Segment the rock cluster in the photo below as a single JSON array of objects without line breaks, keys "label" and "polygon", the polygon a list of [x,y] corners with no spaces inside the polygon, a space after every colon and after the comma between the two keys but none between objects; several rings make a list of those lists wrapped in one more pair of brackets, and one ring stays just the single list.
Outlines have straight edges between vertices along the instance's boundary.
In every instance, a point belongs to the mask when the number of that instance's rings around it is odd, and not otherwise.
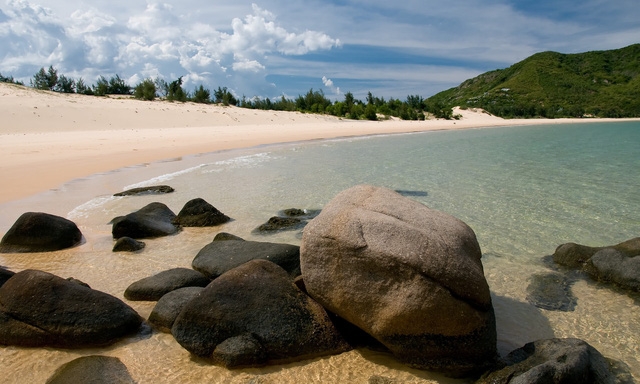
[{"label": "rock cluster", "polygon": [[[571,382],[608,382],[611,376],[597,350],[578,340],[541,340],[513,352],[501,363],[497,357],[494,309],[481,262],[481,251],[473,230],[462,221],[403,196],[424,196],[418,191],[396,191],[361,184],[340,193],[320,211],[286,210],[277,216],[305,223],[301,246],[245,240],[222,231],[194,257],[191,268],[174,268],[132,283],[123,294],[129,300],[157,300],[148,320],[157,330],[170,333],[189,352],[229,368],[265,365],[342,352],[362,343],[383,348],[410,366],[458,375],[475,375],[490,370],[481,380],[499,383],[519,382],[540,383],[557,378]],[[108,344],[140,330],[142,318],[121,300],[93,289],[76,279],[64,279],[42,271],[28,270],[16,273],[0,267],[0,345],[78,347]],[[113,220],[114,251],[138,251],[145,246],[135,239],[177,234],[183,226],[215,226],[231,220],[206,201],[194,198],[176,216],[166,205],[156,202]],[[634,288],[640,238],[611,247],[593,248],[573,244],[559,247],[553,260],[581,268],[599,278]],[[78,244],[82,236],[72,222],[45,214],[25,214],[3,239],[0,248],[15,252],[54,250]],[[82,381],[115,374],[121,382],[131,382],[126,368],[116,359],[94,356],[70,362],[54,374],[49,382]],[[528,298],[535,305],[568,311],[576,304],[561,273],[535,276]],[[383,376],[372,376],[372,381],[385,381]],[[44,227],[50,236],[40,239]]]},{"label": "rock cluster", "polygon": [[568,243],[558,246],[553,255],[553,261],[560,265],[585,271],[595,279],[604,283],[608,283],[632,291],[640,292],[640,236],[618,244],[604,247],[591,247],[574,243]]}]

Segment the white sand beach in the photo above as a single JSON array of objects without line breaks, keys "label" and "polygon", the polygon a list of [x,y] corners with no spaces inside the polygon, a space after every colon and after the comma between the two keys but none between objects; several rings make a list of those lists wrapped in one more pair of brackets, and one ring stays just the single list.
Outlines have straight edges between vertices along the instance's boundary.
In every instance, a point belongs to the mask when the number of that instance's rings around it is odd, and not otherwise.
[{"label": "white sand beach", "polygon": [[458,120],[403,121],[395,119],[377,122],[348,120],[324,115],[246,109],[237,107],[160,101],[140,101],[128,97],[114,98],[54,93],[0,82],[0,114],[3,118],[0,127],[0,151],[2,158],[0,165],[0,179],[5,180],[0,191],[0,204],[52,189],[70,180],[133,165],[147,163],[189,155],[268,144],[364,135],[402,133],[434,130],[505,126],[585,122],[585,119],[544,119],[506,120],[478,111],[456,109],[454,113],[463,116]]}]

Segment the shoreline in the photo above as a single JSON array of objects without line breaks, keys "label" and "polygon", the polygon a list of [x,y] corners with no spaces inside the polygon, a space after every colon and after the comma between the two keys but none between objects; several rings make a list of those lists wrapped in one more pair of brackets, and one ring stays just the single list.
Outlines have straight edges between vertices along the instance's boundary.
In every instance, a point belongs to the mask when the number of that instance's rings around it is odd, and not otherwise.
[{"label": "shoreline", "polygon": [[0,152],[4,154],[0,168],[0,179],[7,181],[0,192],[0,205],[53,190],[71,181],[124,168],[228,150],[245,149],[268,145],[364,136],[460,129],[615,121],[640,121],[640,119],[545,119],[507,120],[474,110],[454,110],[463,117],[459,120],[404,121],[395,119],[382,121],[359,121],[342,119],[331,116],[289,112],[256,110],[207,104],[177,103],[162,101],[142,101],[129,98],[109,98],[49,92],[2,83],[0,87],[0,113],[6,119],[0,131]]}]

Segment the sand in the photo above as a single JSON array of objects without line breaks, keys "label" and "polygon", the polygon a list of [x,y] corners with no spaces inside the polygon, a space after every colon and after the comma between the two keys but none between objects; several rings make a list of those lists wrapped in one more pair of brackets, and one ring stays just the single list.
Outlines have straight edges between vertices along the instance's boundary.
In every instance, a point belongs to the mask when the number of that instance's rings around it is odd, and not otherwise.
[{"label": "sand", "polygon": [[0,180],[4,181],[0,194],[0,204],[26,197],[56,188],[67,181],[128,166],[178,158],[186,155],[252,147],[259,145],[341,137],[451,129],[581,122],[603,119],[543,119],[507,120],[490,115],[480,110],[454,110],[462,117],[458,120],[431,119],[424,121],[403,121],[396,119],[375,122],[341,119],[331,116],[286,112],[254,110],[228,106],[136,100],[129,97],[101,97],[54,93],[0,82],[0,151],[2,158],[0,165]]}]

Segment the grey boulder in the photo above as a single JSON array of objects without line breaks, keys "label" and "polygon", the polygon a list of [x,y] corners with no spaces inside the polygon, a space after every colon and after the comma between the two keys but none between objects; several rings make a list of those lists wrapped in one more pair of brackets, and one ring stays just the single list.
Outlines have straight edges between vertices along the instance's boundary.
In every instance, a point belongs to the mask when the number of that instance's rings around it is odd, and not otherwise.
[{"label": "grey boulder", "polygon": [[125,236],[135,239],[160,237],[177,233],[180,229],[180,226],[173,223],[176,216],[164,203],[155,202],[147,205],[139,210],[124,216],[117,217],[112,220],[112,235],[115,240]]},{"label": "grey boulder", "polygon": [[99,384],[136,384],[126,366],[116,357],[93,355],[91,356],[86,356],[75,359],[59,367],[54,373],[46,382],[46,384],[68,384],[72,383]]},{"label": "grey boulder", "polygon": [[312,220],[305,229],[301,247],[301,271],[308,294],[329,310],[368,333],[379,341],[404,363],[417,368],[436,370],[455,375],[464,375],[483,370],[494,363],[497,356],[495,318],[488,285],[484,277],[480,248],[473,230],[457,218],[435,210],[391,190],[367,185],[358,185],[340,193],[325,206],[319,216]]}]

